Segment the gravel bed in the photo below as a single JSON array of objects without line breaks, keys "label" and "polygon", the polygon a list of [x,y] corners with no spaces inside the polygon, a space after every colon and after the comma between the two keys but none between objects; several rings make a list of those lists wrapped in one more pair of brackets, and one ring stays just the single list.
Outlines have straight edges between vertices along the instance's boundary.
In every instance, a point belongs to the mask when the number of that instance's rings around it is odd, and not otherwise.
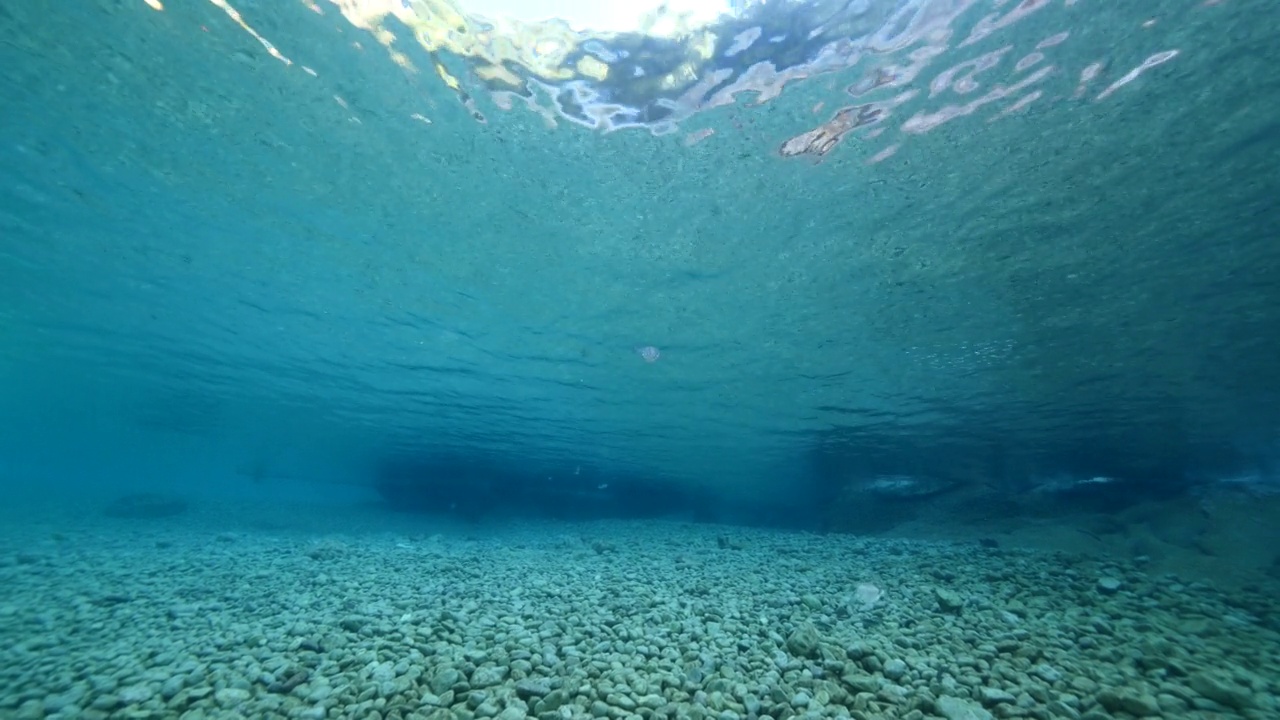
[{"label": "gravel bed", "polygon": [[0,718],[290,718],[570,720],[582,718],[727,720],[805,718],[981,720],[985,718],[1280,718],[1280,637],[1274,595],[1259,590],[1226,594],[1206,585],[1146,575],[1136,566],[977,545],[944,545],[662,523],[525,524],[435,535],[364,530],[343,536],[277,531],[205,532],[194,526],[0,539]]}]

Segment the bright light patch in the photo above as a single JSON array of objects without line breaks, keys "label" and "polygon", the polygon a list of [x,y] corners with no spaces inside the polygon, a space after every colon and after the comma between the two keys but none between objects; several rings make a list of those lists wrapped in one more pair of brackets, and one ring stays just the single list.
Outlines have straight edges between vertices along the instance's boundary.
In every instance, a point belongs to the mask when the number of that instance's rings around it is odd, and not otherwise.
[{"label": "bright light patch", "polygon": [[[528,22],[536,22],[556,18],[566,21],[575,31],[622,32],[645,30],[649,35],[662,35],[676,31],[681,27],[707,25],[731,10],[731,0],[645,0],[634,2],[601,2],[597,0],[468,0],[464,6],[467,12],[492,17],[506,17]],[[665,8],[662,13],[658,14],[659,8]]]}]

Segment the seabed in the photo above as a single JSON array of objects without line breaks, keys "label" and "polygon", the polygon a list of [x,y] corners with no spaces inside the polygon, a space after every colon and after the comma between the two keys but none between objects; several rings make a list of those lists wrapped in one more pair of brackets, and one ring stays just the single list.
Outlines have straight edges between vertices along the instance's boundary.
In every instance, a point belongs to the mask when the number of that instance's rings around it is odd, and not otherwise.
[{"label": "seabed", "polygon": [[1269,594],[1147,573],[1140,565],[1060,552],[1017,550],[994,543],[891,540],[664,522],[442,524],[374,509],[300,508],[295,512],[230,506],[147,520],[90,515],[75,521],[5,522],[0,546],[0,716],[8,718],[398,718],[407,719],[745,718],[949,718],[1277,718],[1278,635]]}]

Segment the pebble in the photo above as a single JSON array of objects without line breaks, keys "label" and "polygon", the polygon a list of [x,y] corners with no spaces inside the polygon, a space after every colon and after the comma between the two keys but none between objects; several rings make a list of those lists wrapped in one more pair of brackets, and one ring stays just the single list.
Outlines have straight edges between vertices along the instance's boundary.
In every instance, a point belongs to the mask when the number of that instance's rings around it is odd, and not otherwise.
[{"label": "pebble", "polygon": [[498,685],[505,681],[510,671],[508,667],[502,666],[487,666],[479,668],[473,672],[471,679],[471,685],[474,687],[489,687]]},{"label": "pebble", "polygon": [[233,709],[245,703],[251,699],[252,695],[250,691],[244,689],[232,687],[218,689],[214,694],[215,701],[224,708]]},{"label": "pebble", "polygon": [[1044,663],[1040,663],[1032,668],[1032,674],[1050,684],[1059,682],[1062,678],[1062,673],[1052,666]]},{"label": "pebble", "polygon": [[938,713],[948,720],[993,720],[993,714],[985,709],[962,699],[949,696],[941,696],[934,702]]},{"label": "pebble", "polygon": [[497,720],[526,720],[526,711],[524,708],[512,706],[505,709],[497,716]]},{"label": "pebble", "polygon": [[[1210,714],[1277,717],[1278,661],[1258,650],[1280,642],[1273,630],[1254,622],[1245,636],[1226,619],[1244,616],[1211,586],[1190,584],[1173,594],[1171,583],[1120,563],[945,545],[741,532],[731,553],[701,527],[620,525],[606,534],[601,525],[583,525],[580,536],[554,540],[545,530],[408,542],[377,536],[334,542],[318,573],[315,541],[237,532],[234,543],[154,548],[154,540],[130,539],[130,563],[118,562],[118,545],[80,550],[96,571],[66,573],[64,590],[0,565],[5,590],[1,680],[18,689],[0,693],[0,718],[112,718],[260,716],[386,718],[394,707],[414,707],[421,720],[688,717],[702,720],[864,718],[991,720],[994,716],[1082,720]],[[894,590],[873,612],[849,612],[848,589],[865,581]],[[40,657],[58,648],[78,674],[40,673]],[[129,596],[128,612],[95,598]],[[49,555],[37,567],[54,572],[63,556]]]},{"label": "pebble", "polygon": [[1016,697],[1007,691],[998,688],[984,687],[979,690],[979,695],[982,703],[988,707],[1004,703],[1012,704],[1016,702]]},{"label": "pebble", "polygon": [[179,675],[175,675],[166,680],[161,687],[160,692],[161,696],[166,700],[170,700],[180,692],[185,687],[186,677]]},{"label": "pebble", "polygon": [[1258,705],[1251,690],[1236,683],[1219,673],[1211,671],[1195,673],[1189,679],[1188,684],[1191,689],[1204,697],[1227,707],[1239,710],[1249,710]]},{"label": "pebble", "polygon": [[517,682],[515,686],[515,691],[518,697],[526,700],[533,698],[545,696],[551,693],[552,689],[549,679],[538,679],[526,678]]},{"label": "pebble", "polygon": [[464,678],[461,672],[452,667],[446,666],[438,669],[432,677],[429,686],[432,692],[438,695],[442,694],[462,682]]},{"label": "pebble", "polygon": [[143,703],[151,699],[155,693],[150,686],[143,684],[138,684],[123,688],[117,693],[118,698],[126,705],[139,704]]},{"label": "pebble", "polygon": [[937,604],[938,610],[944,613],[959,613],[963,608],[965,603],[963,597],[957,592],[937,586],[934,590],[934,594]]}]

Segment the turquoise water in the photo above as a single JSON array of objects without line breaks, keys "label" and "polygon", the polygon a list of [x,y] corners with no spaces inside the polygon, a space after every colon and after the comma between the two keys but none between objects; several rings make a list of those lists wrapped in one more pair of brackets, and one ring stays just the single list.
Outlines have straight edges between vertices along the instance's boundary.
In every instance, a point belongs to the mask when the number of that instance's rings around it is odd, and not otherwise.
[{"label": "turquoise water", "polygon": [[[302,474],[368,464],[365,455],[459,450],[557,466],[767,486],[817,455],[869,459],[863,473],[947,474],[963,456],[982,474],[1072,473],[1143,476],[1232,473],[1274,454],[1274,251],[1270,228],[1276,151],[1270,132],[1275,79],[1265,47],[1267,6],[1236,1],[1216,6],[1174,1],[1127,16],[1089,4],[1046,8],[969,47],[952,49],[886,95],[915,91],[873,140],[851,134],[822,158],[778,156],[783,143],[828,121],[870,70],[860,66],[795,82],[772,102],[711,108],[658,137],[640,128],[601,134],[518,107],[504,112],[474,89],[481,125],[431,71],[405,72],[337,14],[257,8],[294,64],[281,63],[215,5],[9,11],[4,115],[6,408],[10,462],[60,448],[49,428],[83,438],[76,455],[96,463],[153,432],[212,449],[233,466],[266,445]],[[1016,100],[993,101],[924,134],[924,119],[1017,83],[1013,62],[1064,31],[1070,37],[1045,49],[1041,99],[1000,119]],[[969,93],[929,90],[951,67],[1012,45]],[[1152,55],[1179,52],[1099,101],[1104,90]],[[976,7],[956,22],[959,37],[983,17]],[[651,344],[663,354],[650,365],[633,350]],[[1082,85],[1080,73],[1096,62],[1102,75]],[[717,131],[691,147],[683,133]],[[900,148],[884,162],[866,162],[893,145]]]},{"label": "turquoise water", "polygon": [[[559,553],[581,563],[538,565],[539,586],[563,574],[570,595],[639,574],[664,588],[648,625],[678,622],[690,592],[715,629],[808,660],[746,669],[757,701],[786,684],[786,703],[694,702],[697,692],[734,695],[698,657],[689,697],[659,696],[741,716],[804,716],[820,691],[827,716],[953,718],[935,699],[944,692],[1008,717],[1272,717],[1277,546],[1280,446],[1280,169],[1280,79],[1271,42],[1278,9],[1263,0],[754,3],[704,26],[659,12],[645,32],[595,32],[450,15],[445,3],[100,2],[0,4],[0,497],[4,497],[7,641],[24,649],[0,685],[0,716],[86,717],[98,692],[101,717],[242,716],[354,715],[361,689],[337,704],[306,683],[297,706],[244,706],[271,682],[184,680],[207,694],[161,693],[193,646],[175,638],[169,669],[84,691],[90,657],[40,639],[51,626],[129,628],[113,608],[141,613],[153,635],[190,606],[234,626],[242,598],[160,600],[140,611],[128,568],[193,571],[189,596],[239,573],[262,580],[281,556],[284,593],[316,574],[310,553],[341,558],[323,620],[413,613],[414,586],[397,587],[384,613],[360,573],[412,549],[414,573],[451,572],[471,561],[517,588],[520,563]],[[915,666],[927,643],[895,645],[894,632],[923,623],[943,634],[955,609],[934,595],[949,565],[1001,572],[986,552],[1067,552],[1023,561],[1063,594],[1009,608],[967,584],[960,605],[992,612],[955,631],[963,666],[989,679],[1001,650],[974,649],[1039,614],[1039,629],[1096,627],[1116,597],[1130,605],[1111,618],[1148,657],[1192,636],[1229,679],[1195,667],[1156,668],[1095,648],[1069,661],[1040,652],[1065,680],[1031,679],[1030,700],[957,691]],[[929,691],[934,700],[855,707],[857,692],[814,686],[825,662],[792,608],[837,647],[883,630],[884,657],[845,651],[859,673]],[[684,576],[677,555],[703,566],[760,567],[777,547],[828,560],[787,564],[751,602]],[[484,651],[486,584],[470,576],[455,606],[445,593],[429,606],[470,629],[433,636],[432,653]],[[652,716],[633,677],[629,689],[579,696],[566,716]],[[959,549],[766,535],[732,535],[747,525],[961,544]],[[485,717],[446,677],[413,707]],[[862,581],[884,588],[896,615],[872,616],[851,598]],[[576,612],[539,601],[504,596],[502,614]],[[527,687],[493,711],[544,716]],[[546,676],[507,646],[510,681]],[[777,639],[722,627],[728,617],[776,627]],[[606,652],[642,654],[639,623]],[[1088,667],[1121,668],[1120,680],[1075,682]],[[834,546],[868,554],[867,565],[843,569]],[[83,568],[109,565],[111,582],[91,583]],[[893,658],[920,675],[884,675]],[[272,615],[249,634],[293,623]],[[559,677],[595,682],[548,661]],[[590,657],[599,638],[570,643]],[[485,662],[455,660],[466,676]]]}]

